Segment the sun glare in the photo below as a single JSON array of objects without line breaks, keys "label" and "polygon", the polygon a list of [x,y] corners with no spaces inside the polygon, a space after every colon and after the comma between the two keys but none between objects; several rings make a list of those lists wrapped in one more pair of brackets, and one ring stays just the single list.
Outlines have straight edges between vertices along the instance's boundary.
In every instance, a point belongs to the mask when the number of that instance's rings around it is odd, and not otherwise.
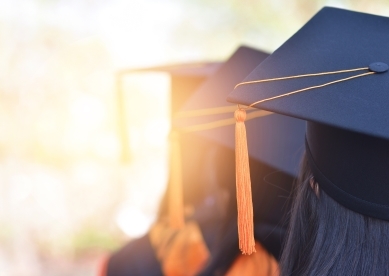
[{"label": "sun glare", "polygon": [[120,228],[128,237],[133,238],[137,238],[145,234],[148,230],[151,224],[155,220],[155,216],[148,215],[142,212],[141,208],[132,206],[126,206],[121,208],[116,218],[116,222]]}]

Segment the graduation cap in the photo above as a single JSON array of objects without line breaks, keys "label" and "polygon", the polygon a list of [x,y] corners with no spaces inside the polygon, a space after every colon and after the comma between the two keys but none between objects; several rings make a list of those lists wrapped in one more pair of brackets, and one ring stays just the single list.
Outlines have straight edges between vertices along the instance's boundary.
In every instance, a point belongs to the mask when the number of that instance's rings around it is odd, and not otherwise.
[{"label": "graduation cap", "polygon": [[389,220],[389,111],[387,107],[389,96],[389,74],[388,70],[389,58],[388,48],[389,40],[389,18],[333,8],[323,8],[304,26],[252,72],[228,97],[229,101],[240,104],[238,117],[244,116],[244,107],[248,106],[281,114],[307,121],[305,147],[307,158],[316,180],[326,193],[343,206],[353,211],[378,219]]},{"label": "graduation cap", "polygon": [[[285,200],[289,195],[293,180],[297,172],[299,162],[302,152],[304,140],[305,125],[304,121],[268,112],[251,110],[248,115],[249,119],[247,136],[249,141],[251,164],[251,173],[253,181],[254,197],[256,203],[255,212],[256,220],[268,225],[268,229],[265,232],[263,227],[257,231],[269,233],[277,226],[284,227]],[[227,103],[225,99],[230,90],[269,55],[262,52],[248,47],[240,47],[221,67],[216,73],[205,82],[201,86],[189,99],[181,111],[175,114],[174,126],[183,137],[186,133],[204,138],[215,146],[222,146],[226,152],[223,160],[216,160],[222,164],[223,173],[228,176],[225,181],[230,181],[235,178],[234,173],[234,152],[235,144],[233,136],[235,120],[233,116],[236,105]],[[272,241],[267,247],[271,253],[278,257],[282,241],[278,239],[276,247]],[[243,212],[238,199],[238,220],[242,220]],[[252,204],[251,197],[244,203]],[[245,254],[250,252],[239,246]],[[263,238],[263,243],[270,242],[270,237],[267,241]],[[253,228],[253,219],[251,215],[251,228]],[[237,194],[241,193],[238,186]],[[243,230],[239,228],[240,235]],[[262,237],[267,237],[264,233]]]},{"label": "graduation cap", "polygon": [[129,160],[128,135],[125,111],[124,91],[122,87],[122,83],[123,77],[129,74],[154,72],[165,73],[170,76],[171,102],[171,114],[173,114],[179,110],[186,101],[199,86],[220,67],[221,63],[219,62],[195,62],[191,63],[187,63],[166,65],[150,67],[130,69],[122,69],[116,73],[116,79],[118,106],[120,131],[120,135],[122,143],[122,159],[125,163]]}]

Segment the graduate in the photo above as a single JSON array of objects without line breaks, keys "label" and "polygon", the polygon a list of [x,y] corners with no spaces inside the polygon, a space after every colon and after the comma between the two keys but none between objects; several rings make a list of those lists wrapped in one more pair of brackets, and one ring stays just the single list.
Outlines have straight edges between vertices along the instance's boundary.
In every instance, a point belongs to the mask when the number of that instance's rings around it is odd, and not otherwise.
[{"label": "graduate", "polygon": [[235,121],[233,117],[236,106],[226,103],[225,96],[234,88],[237,79],[243,80],[244,76],[256,66],[254,57],[262,55],[263,60],[264,54],[248,47],[240,47],[228,61],[192,95],[184,107],[185,111],[176,114],[175,127],[180,131],[181,136],[192,135],[204,137],[211,143],[216,143],[220,148],[216,153],[216,162],[213,171],[217,178],[217,185],[223,187],[228,196],[226,211],[220,227],[212,226],[212,242],[207,245],[211,252],[211,257],[201,275],[278,275],[278,266],[277,261],[280,255],[281,246],[287,225],[285,218],[288,211],[287,201],[302,152],[304,137],[305,125],[303,121],[266,112],[248,112],[248,124],[252,127],[247,131],[247,136],[253,151],[250,152],[252,187],[254,210],[253,228],[255,232],[255,245],[256,253],[249,256],[241,254],[238,236],[237,208],[235,178],[237,177],[234,172],[235,162],[235,143],[233,138]]},{"label": "graduate", "polygon": [[[211,62],[207,63],[191,63],[156,67],[136,69],[123,70],[118,73],[118,82],[119,86],[117,90],[119,100],[124,98],[124,92],[121,88],[121,78],[128,74],[154,72],[159,72],[169,74],[171,85],[171,106],[172,114],[178,111],[187,100],[207,78],[213,74],[219,67],[222,64],[218,62]],[[148,275],[162,275],[161,266],[150,243],[149,234],[140,238],[133,240],[112,254],[108,259],[104,261],[99,270],[99,275],[103,276]],[[183,160],[192,164],[192,167],[186,166],[183,174],[186,176],[184,180],[185,185],[184,190],[186,195],[185,198],[187,205],[193,205],[200,201],[203,196],[194,189],[195,185],[191,181],[195,175],[198,175],[197,171],[201,171],[200,153],[192,151],[185,151],[181,153]],[[205,146],[205,143],[198,139],[191,139],[187,138],[184,142],[183,148],[187,144],[195,144],[201,148]],[[167,192],[162,201],[159,217],[166,216],[165,206]],[[123,132],[127,133],[125,122],[123,120]],[[127,143],[128,139],[125,137],[123,143]],[[127,149],[126,144],[123,144],[122,148]],[[123,152],[123,156],[128,156],[128,153]],[[123,110],[122,118],[125,118]],[[124,107],[119,106],[119,110]],[[118,104],[122,105],[122,101]]]},{"label": "graduate", "polygon": [[[389,275],[389,107],[389,56],[388,52],[389,36],[389,18],[333,8],[324,8],[240,83],[229,96],[229,101],[239,104],[237,114],[240,124],[248,106],[306,120],[305,154],[301,164],[300,175],[293,194],[293,202],[288,235],[281,262],[281,275]],[[244,143],[244,135],[237,135],[237,143]],[[247,164],[247,159],[242,158],[242,163]]]}]

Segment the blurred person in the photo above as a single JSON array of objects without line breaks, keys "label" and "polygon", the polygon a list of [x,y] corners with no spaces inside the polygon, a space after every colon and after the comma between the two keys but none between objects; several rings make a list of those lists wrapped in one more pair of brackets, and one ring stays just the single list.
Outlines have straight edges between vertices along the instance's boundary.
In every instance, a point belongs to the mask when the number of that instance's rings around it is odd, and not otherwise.
[{"label": "blurred person", "polygon": [[[180,109],[185,102],[204,81],[217,70],[220,65],[218,62],[210,62],[206,63],[191,63],[136,69],[123,70],[118,73],[119,83],[118,91],[120,100],[124,98],[123,91],[121,85],[121,78],[128,74],[138,73],[157,72],[166,73],[170,76],[171,98],[171,113],[174,114]],[[162,275],[160,264],[155,256],[154,250],[150,242],[149,232],[146,235],[138,239],[133,240],[110,256],[108,260],[105,260],[101,268],[101,275]],[[185,203],[188,207],[198,204],[203,196],[201,189],[197,189],[193,179],[204,181],[206,180],[199,177],[197,172],[203,169],[201,165],[204,161],[204,157],[201,153],[206,152],[207,144],[201,139],[194,137],[188,137],[181,141],[183,149],[182,156],[183,165],[182,170],[184,186],[183,188]],[[165,203],[169,194],[167,191],[162,200],[161,206],[158,216],[158,221],[167,216],[165,209]],[[123,161],[128,161],[130,157],[127,144],[127,137],[122,137]],[[121,114],[122,121],[121,122],[123,135],[127,134],[125,118],[124,114]],[[120,103],[119,110],[123,113],[125,107]],[[196,145],[197,150],[192,151],[193,145]]]},{"label": "blurred person", "polygon": [[239,84],[229,97],[230,101],[248,106],[271,111],[306,120],[305,152],[300,171],[300,175],[293,193],[293,204],[287,238],[281,261],[281,275],[389,275],[389,211],[389,157],[389,127],[388,123],[389,59],[385,45],[389,40],[389,18],[333,8],[323,8],[307,23],[262,64],[255,69],[245,81]]}]

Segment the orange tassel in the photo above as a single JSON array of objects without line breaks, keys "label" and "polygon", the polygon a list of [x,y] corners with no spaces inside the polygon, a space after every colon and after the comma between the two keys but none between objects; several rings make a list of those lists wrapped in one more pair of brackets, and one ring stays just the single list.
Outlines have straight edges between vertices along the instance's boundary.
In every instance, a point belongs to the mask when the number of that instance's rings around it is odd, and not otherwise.
[{"label": "orange tassel", "polygon": [[243,254],[247,254],[249,255],[255,252],[254,227],[253,222],[253,213],[252,198],[250,174],[246,130],[244,122],[246,118],[246,111],[242,109],[235,110],[236,125],[235,130],[235,140],[236,162],[236,179],[237,199],[238,221],[239,247]]},{"label": "orange tassel", "polygon": [[174,229],[179,229],[183,227],[185,223],[184,214],[183,192],[182,177],[181,157],[180,142],[180,138],[178,132],[174,131],[170,134],[171,161],[170,159],[170,182],[168,188],[168,202],[170,226]]}]

